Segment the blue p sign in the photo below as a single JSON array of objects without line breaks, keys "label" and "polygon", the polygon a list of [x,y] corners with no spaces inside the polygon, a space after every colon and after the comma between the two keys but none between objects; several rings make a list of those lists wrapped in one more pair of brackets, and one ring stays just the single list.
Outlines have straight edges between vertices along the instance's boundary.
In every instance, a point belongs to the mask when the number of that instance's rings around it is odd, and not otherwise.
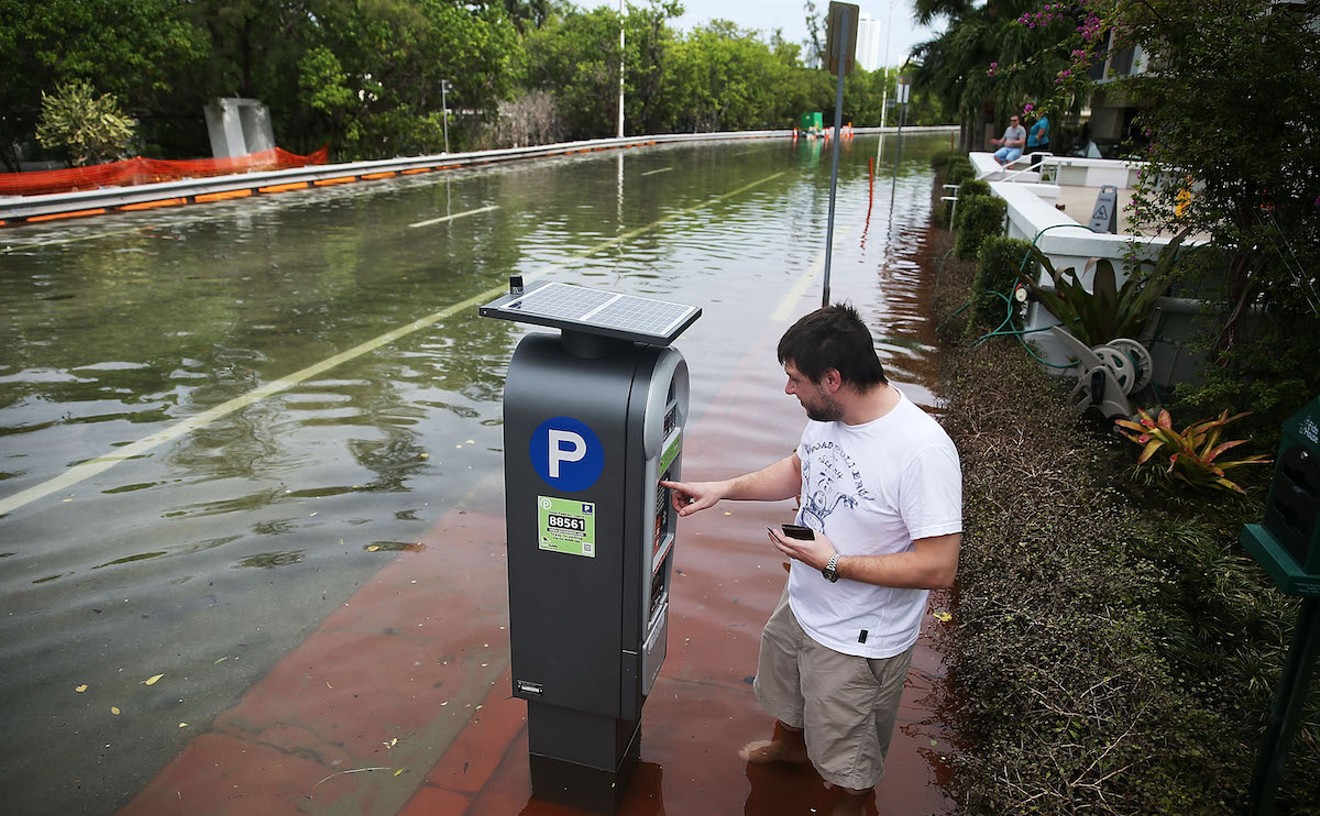
[{"label": "blue p sign", "polygon": [[604,467],[604,453],[598,437],[587,425],[570,417],[560,416],[544,421],[533,433],[530,444],[530,457],[536,471],[545,482],[556,489],[568,492],[576,492],[588,489],[599,479]]}]

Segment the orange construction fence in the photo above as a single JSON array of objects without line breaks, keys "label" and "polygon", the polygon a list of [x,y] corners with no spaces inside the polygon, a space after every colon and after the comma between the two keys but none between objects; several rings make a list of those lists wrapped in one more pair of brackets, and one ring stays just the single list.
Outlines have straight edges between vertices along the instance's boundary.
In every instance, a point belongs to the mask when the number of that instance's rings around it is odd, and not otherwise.
[{"label": "orange construction fence", "polygon": [[174,161],[150,159],[140,157],[106,164],[55,170],[0,174],[0,195],[38,195],[117,186],[125,186],[258,171],[267,171],[327,163],[328,145],[307,156],[300,156],[278,148],[274,148],[238,157]]}]

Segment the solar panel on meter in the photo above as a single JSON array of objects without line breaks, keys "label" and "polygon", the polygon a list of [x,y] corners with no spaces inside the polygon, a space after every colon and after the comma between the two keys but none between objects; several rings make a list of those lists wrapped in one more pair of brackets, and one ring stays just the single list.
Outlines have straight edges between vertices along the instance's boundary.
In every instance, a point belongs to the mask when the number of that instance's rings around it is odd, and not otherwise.
[{"label": "solar panel on meter", "polygon": [[530,284],[524,291],[511,293],[479,309],[481,316],[497,318],[604,336],[652,345],[667,346],[701,315],[701,308],[652,298],[623,294],[556,282]]}]

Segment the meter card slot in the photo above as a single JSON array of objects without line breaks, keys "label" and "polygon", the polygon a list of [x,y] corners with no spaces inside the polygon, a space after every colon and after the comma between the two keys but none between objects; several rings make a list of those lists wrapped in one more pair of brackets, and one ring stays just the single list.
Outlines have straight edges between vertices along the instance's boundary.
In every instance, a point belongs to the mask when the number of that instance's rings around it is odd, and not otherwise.
[{"label": "meter card slot", "polygon": [[[672,530],[670,489],[657,484],[654,508],[653,542],[652,553],[652,572],[658,570],[664,559],[672,548],[674,537]],[[668,479],[668,473],[663,478]]]}]

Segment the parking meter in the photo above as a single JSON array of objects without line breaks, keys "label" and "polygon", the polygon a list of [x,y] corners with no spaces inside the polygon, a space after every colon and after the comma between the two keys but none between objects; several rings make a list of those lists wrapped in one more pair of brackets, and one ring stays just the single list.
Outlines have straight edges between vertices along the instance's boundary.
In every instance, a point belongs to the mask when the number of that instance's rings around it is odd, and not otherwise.
[{"label": "parking meter", "polygon": [[1255,816],[1271,814],[1287,756],[1303,718],[1311,680],[1320,652],[1320,447],[1320,396],[1285,423],[1262,524],[1245,524],[1239,540],[1270,575],[1280,590],[1289,595],[1302,596],[1292,640],[1266,724],[1253,776],[1248,792],[1251,813]]},{"label": "parking meter", "polygon": [[481,308],[480,315],[560,329],[558,333],[530,333],[520,341],[509,364],[504,397],[506,519],[513,693],[528,702],[529,765],[534,796],[598,812],[616,812],[640,752],[640,713],[665,657],[676,516],[661,480],[680,478],[682,436],[688,413],[689,384],[686,362],[669,344],[701,314],[696,307],[552,282],[523,288],[515,278],[509,294]]},{"label": "parking meter", "polygon": [[1320,456],[1320,396],[1283,424],[1283,435],[1262,523],[1245,525],[1239,539],[1257,561],[1265,568],[1280,589],[1287,594],[1305,597],[1320,597]]}]

